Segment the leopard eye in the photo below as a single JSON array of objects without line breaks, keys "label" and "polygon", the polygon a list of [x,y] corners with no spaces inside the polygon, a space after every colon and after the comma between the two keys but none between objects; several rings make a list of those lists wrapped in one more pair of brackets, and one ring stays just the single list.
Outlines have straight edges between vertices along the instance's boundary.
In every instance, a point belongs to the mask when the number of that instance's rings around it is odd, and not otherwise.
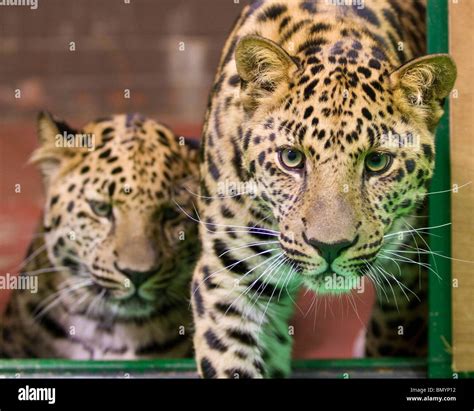
[{"label": "leopard eye", "polygon": [[100,201],[90,200],[89,203],[91,209],[97,216],[102,217],[108,217],[111,215],[112,209],[112,205],[109,203]]},{"label": "leopard eye", "polygon": [[367,155],[365,160],[365,164],[366,170],[372,173],[380,174],[383,173],[389,169],[392,163],[393,158],[390,154],[381,152],[374,152]]},{"label": "leopard eye", "polygon": [[295,149],[289,148],[285,148],[279,151],[279,159],[281,163],[286,169],[290,170],[300,170],[304,168],[305,162],[305,158],[304,154],[300,151]]}]

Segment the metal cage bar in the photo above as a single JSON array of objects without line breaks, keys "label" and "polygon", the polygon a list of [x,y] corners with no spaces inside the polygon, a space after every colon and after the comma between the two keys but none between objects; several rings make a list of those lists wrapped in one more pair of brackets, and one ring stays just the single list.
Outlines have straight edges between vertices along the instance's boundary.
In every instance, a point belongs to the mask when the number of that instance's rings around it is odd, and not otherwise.
[{"label": "metal cage bar", "polygon": [[[429,272],[429,323],[428,346],[428,377],[433,378],[452,378],[451,357],[450,349],[452,340],[451,317],[451,264],[449,258],[438,258],[430,253],[430,266],[438,272],[439,278],[433,273]],[[437,194],[430,196],[429,207],[429,227],[441,226],[451,222],[451,198],[449,189],[451,185],[449,127],[449,101],[446,101],[445,114],[441,120],[436,132],[436,165],[430,191]],[[448,0],[429,0],[427,6],[428,53],[449,53]],[[430,238],[430,248],[448,257],[451,257],[451,229],[449,225],[435,230]]]}]

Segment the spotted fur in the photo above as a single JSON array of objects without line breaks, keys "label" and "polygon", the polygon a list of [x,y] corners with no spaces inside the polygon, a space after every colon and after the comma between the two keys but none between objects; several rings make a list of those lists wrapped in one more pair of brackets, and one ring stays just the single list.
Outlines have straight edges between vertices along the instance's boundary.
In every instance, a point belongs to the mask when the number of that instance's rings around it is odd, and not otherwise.
[{"label": "spotted fur", "polygon": [[[189,283],[198,250],[196,225],[183,214],[181,208],[192,214],[192,192],[197,191],[198,153],[190,144],[184,144],[165,126],[139,115],[117,115],[90,123],[78,132],[45,113],[39,119],[40,148],[32,156],[41,169],[46,189],[46,202],[40,226],[30,247],[22,276],[38,276],[39,292],[35,294],[27,290],[15,291],[6,311],[0,332],[0,351],[4,356],[15,358],[131,359],[165,357],[183,357],[191,353],[191,311],[189,307]],[[84,141],[93,141],[96,146],[66,147],[58,135],[84,136]]]},{"label": "spotted fur", "polygon": [[[424,347],[423,292],[419,301],[405,289],[409,302],[401,298],[400,281],[412,288],[418,280],[420,266],[411,264],[409,252],[404,259],[393,253],[412,249],[409,241],[422,233],[409,227],[424,227],[426,222],[418,211],[423,207],[434,164],[434,129],[442,114],[442,101],[450,92],[456,75],[454,63],[446,54],[421,57],[425,52],[425,4],[419,0],[365,0],[362,6],[337,6],[331,1],[281,1],[259,0],[245,7],[225,46],[211,96],[203,134],[200,211],[203,252],[194,274],[192,294],[196,329],[194,342],[199,370],[203,377],[234,378],[282,377],[290,372],[291,337],[288,328],[297,290],[302,285],[321,294],[348,293],[354,286],[328,287],[327,278],[355,282],[365,274],[373,280],[383,297],[387,294],[389,302],[377,307],[369,337],[370,353],[376,355],[414,355]],[[390,159],[389,167],[382,173],[372,173],[367,168],[367,157],[375,151]],[[282,160],[282,153],[288,148],[303,155],[304,168],[290,170]],[[399,325],[406,333],[400,338]]]}]

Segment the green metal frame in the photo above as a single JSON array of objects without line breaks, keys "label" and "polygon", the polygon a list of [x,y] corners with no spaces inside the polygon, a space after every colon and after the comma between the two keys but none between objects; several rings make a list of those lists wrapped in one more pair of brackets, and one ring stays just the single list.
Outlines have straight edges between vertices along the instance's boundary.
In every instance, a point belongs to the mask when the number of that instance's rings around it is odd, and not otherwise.
[{"label": "green metal frame", "polygon": [[[428,377],[433,378],[452,378],[456,375],[462,378],[474,378],[474,372],[454,373],[452,367],[452,285],[451,259],[446,258],[437,258],[431,254],[430,265],[436,267],[441,278],[437,278],[430,272],[429,295],[429,305],[430,309],[429,330]],[[430,226],[438,226],[451,222],[451,197],[450,148],[450,128],[449,99],[445,108],[445,114],[437,128],[436,139],[437,148],[435,173],[430,190],[438,194],[430,200]],[[428,53],[449,53],[449,13],[448,0],[428,0]],[[436,231],[437,236],[430,237],[430,245],[433,250],[440,250],[443,255],[451,258],[451,225]]]},{"label": "green metal frame", "polygon": [[[0,377],[25,377],[38,375],[42,377],[65,376],[105,376],[121,378],[132,378],[146,375],[175,376],[182,374],[186,376],[193,376],[196,372],[196,365],[194,359],[174,359],[126,361],[86,361],[45,359],[47,360],[0,360]],[[301,375],[309,374],[327,370],[332,371],[331,378],[351,378],[358,373],[363,375],[364,372],[371,371],[377,372],[381,375],[389,371],[394,375],[398,372],[402,373],[408,370],[425,370],[427,364],[425,359],[405,358],[385,358],[381,359],[350,359],[316,360],[293,360],[293,368]]]},{"label": "green metal frame", "polygon": [[[429,296],[429,354],[427,359],[403,358],[328,360],[302,360],[294,361],[294,370],[319,370],[326,369],[337,370],[336,375],[343,377],[346,370],[353,369],[363,370],[390,369],[400,371],[416,368],[427,368],[429,378],[451,378],[453,374],[451,366],[452,359],[450,351],[451,341],[451,269],[450,260],[431,257],[430,265],[436,266],[441,279],[430,273]],[[104,374],[120,377],[157,372],[162,373],[193,373],[196,369],[194,360],[189,359],[173,360],[127,361],[85,361],[63,360],[0,360],[0,376],[26,376],[40,373],[44,375],[99,375]],[[448,53],[448,0],[428,0],[428,49],[430,53]],[[437,151],[435,172],[431,187],[432,192],[446,191],[450,186],[449,137],[449,102],[446,106],[446,114],[440,122],[436,136]],[[438,226],[451,221],[450,210],[450,191],[431,197],[430,208],[430,226]],[[446,256],[451,256],[451,232],[449,228],[436,230],[437,236],[430,236],[430,247]]]},{"label": "green metal frame", "polygon": [[[451,264],[449,258],[438,258],[430,254],[430,265],[435,268],[440,278],[437,278],[431,271],[429,281],[429,310],[428,365],[428,376],[432,378],[452,378],[452,360],[450,350],[452,338],[451,322]],[[449,118],[449,101],[446,101],[446,113],[441,120],[436,133],[436,167],[430,190],[438,194],[430,197],[429,218],[430,226],[439,226],[451,222],[450,197],[449,187],[451,186],[450,165]],[[427,13],[428,39],[428,53],[449,53],[448,0],[429,0]],[[450,225],[436,230],[436,236],[430,236],[430,247],[447,257],[451,257],[451,232]]]}]

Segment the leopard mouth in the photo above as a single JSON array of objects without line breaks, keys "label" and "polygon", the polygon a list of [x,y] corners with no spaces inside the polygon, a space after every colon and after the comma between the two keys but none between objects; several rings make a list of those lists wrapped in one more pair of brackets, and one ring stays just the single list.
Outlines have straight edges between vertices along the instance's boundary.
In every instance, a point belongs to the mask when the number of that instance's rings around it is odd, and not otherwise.
[{"label": "leopard mouth", "polygon": [[163,310],[165,302],[150,301],[141,297],[137,292],[125,298],[117,298],[110,290],[100,286],[94,285],[91,290],[93,296],[92,301],[97,301],[94,304],[94,309],[90,311],[93,316],[111,315],[116,321],[127,320],[135,320],[144,319],[156,315],[157,312]]},{"label": "leopard mouth", "polygon": [[124,294],[122,289],[117,288],[117,286],[110,286],[95,282],[88,287],[91,298],[90,297],[93,315],[100,315],[109,314],[114,316],[118,320],[122,319],[143,318],[153,315],[162,305],[155,300],[143,298],[136,289],[130,290],[129,288]]},{"label": "leopard mouth", "polygon": [[168,294],[166,289],[156,290],[149,292],[142,288],[136,289],[131,293],[124,296],[122,295],[117,296],[110,290],[101,289],[106,302],[105,307],[116,315],[120,319],[136,319],[145,318],[158,315],[165,315],[169,310],[183,305],[183,301]]}]

